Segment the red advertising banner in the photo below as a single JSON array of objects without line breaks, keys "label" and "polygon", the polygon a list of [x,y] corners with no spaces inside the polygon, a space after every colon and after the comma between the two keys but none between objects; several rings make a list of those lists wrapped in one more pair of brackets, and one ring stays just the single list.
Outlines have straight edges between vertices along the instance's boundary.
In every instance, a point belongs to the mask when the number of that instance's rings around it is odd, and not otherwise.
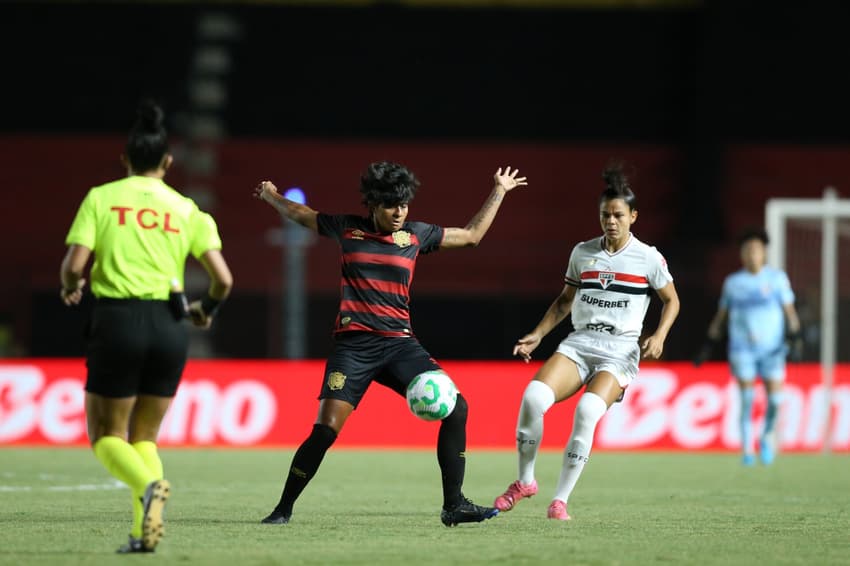
[{"label": "red advertising banner", "polygon": [[[159,441],[164,446],[295,447],[308,435],[316,415],[324,361],[196,361],[188,364],[178,392],[162,426]],[[737,389],[724,363],[708,363],[698,369],[685,363],[645,363],[623,401],[611,408],[596,429],[595,450],[735,450],[739,449]],[[83,445],[87,443],[84,410],[85,363],[80,359],[26,359],[0,361],[0,445]],[[778,427],[778,441],[785,452],[822,450],[825,437],[835,451],[850,451],[850,364],[838,365],[829,391],[822,384],[821,367],[816,364],[789,365]],[[441,363],[469,402],[468,443],[470,449],[513,449],[516,418],[522,392],[541,362],[447,361]],[[405,401],[386,388],[375,384],[347,423],[335,446],[354,448],[434,448],[439,425],[418,420],[408,410]],[[575,398],[552,407],[546,416],[543,449],[563,450],[571,430]],[[764,411],[764,394],[758,387],[753,417],[758,431]]]}]

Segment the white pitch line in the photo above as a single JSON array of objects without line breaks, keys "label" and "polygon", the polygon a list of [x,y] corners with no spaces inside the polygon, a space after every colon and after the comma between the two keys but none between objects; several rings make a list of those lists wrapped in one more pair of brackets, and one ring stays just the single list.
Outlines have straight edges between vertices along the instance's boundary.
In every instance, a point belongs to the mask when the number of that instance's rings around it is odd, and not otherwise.
[{"label": "white pitch line", "polygon": [[109,483],[93,484],[61,485],[57,486],[16,486],[0,485],[0,492],[8,492],[53,491],[69,492],[72,491],[89,491],[108,490],[127,489],[126,485],[119,481],[115,480]]}]

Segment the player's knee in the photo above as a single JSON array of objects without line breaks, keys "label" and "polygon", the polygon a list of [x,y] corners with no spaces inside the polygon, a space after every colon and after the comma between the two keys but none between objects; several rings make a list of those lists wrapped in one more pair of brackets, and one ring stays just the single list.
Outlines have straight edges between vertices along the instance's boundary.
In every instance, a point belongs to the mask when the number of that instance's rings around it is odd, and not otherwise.
[{"label": "player's knee", "polygon": [[537,417],[544,415],[554,403],[555,399],[554,391],[547,385],[541,381],[533,380],[527,385],[522,398],[522,410],[528,414]]},{"label": "player's knee", "polygon": [[574,428],[588,428],[592,431],[598,422],[603,417],[607,410],[607,403],[599,396],[591,392],[587,392],[581,396],[577,404],[575,414],[575,423]]},{"label": "player's knee", "polygon": [[314,424],[310,437],[310,438],[315,444],[327,449],[334,443],[337,437],[337,433],[329,426],[322,424]]},{"label": "player's knee", "polygon": [[448,421],[449,420],[464,423],[466,423],[468,415],[468,404],[462,394],[458,393],[457,396],[455,406],[452,412],[443,421]]}]

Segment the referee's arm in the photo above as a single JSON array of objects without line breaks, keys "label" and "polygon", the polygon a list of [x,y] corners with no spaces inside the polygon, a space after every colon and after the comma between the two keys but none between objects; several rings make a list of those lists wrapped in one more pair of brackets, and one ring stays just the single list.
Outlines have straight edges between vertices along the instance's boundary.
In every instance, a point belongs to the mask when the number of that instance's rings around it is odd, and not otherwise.
[{"label": "referee's arm", "polygon": [[208,250],[198,259],[210,277],[210,284],[208,292],[209,296],[215,300],[222,301],[228,297],[233,287],[233,278],[228,266],[220,250]]},{"label": "referee's arm", "polygon": [[60,292],[60,296],[65,305],[78,305],[82,298],[82,290],[85,283],[83,276],[85,267],[91,255],[91,250],[84,246],[77,244],[71,244],[68,249],[63,259],[60,270],[60,278],[62,285]]},{"label": "referee's arm", "polygon": [[202,254],[199,260],[210,278],[210,285],[205,297],[192,302],[189,306],[189,313],[194,325],[201,328],[209,328],[220,304],[227,298],[233,288],[233,277],[220,250],[211,248]]}]

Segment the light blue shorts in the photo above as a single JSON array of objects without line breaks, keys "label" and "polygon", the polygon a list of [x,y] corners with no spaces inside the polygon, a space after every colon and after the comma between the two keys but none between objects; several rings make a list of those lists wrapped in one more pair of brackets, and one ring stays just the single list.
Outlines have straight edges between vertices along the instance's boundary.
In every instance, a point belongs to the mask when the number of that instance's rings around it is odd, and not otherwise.
[{"label": "light blue shorts", "polygon": [[773,352],[767,353],[760,353],[749,351],[740,351],[730,352],[729,359],[732,373],[736,379],[743,381],[754,381],[757,376],[766,381],[782,381],[785,377],[786,352],[783,347]]}]

